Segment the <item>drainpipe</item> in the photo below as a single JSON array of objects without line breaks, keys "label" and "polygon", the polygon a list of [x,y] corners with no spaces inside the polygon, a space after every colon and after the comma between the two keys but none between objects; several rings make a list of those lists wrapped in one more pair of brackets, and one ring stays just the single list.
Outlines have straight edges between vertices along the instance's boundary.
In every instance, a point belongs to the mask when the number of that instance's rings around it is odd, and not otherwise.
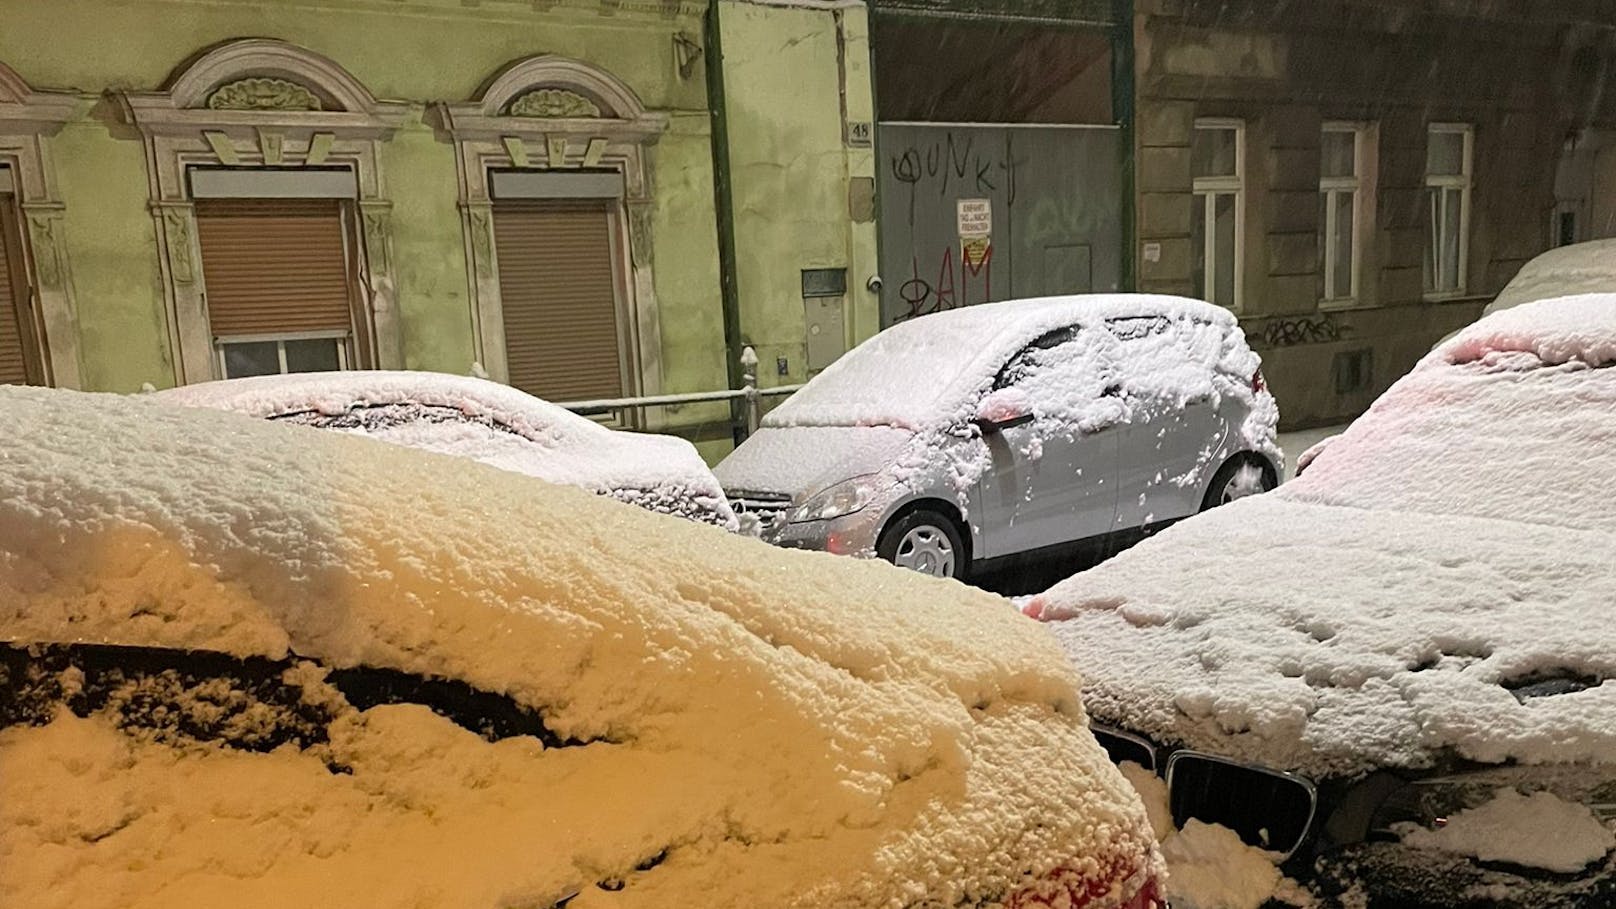
[{"label": "drainpipe", "polygon": [[[724,83],[724,67],[719,16],[720,0],[709,2],[705,23],[706,68],[713,162],[722,309],[728,387],[733,388],[743,385],[744,369],[740,361],[743,344],[736,273],[737,258],[734,233],[734,206],[732,194]],[[738,445],[747,435],[746,419],[741,407],[732,405],[731,421],[733,441]]]},{"label": "drainpipe", "polygon": [[1121,287],[1126,291],[1138,290],[1137,267],[1138,243],[1136,233],[1136,71],[1134,33],[1134,0],[1113,0],[1112,10],[1116,21],[1111,31],[1113,114],[1120,128],[1121,177],[1122,181],[1121,230],[1123,246],[1121,260]]}]

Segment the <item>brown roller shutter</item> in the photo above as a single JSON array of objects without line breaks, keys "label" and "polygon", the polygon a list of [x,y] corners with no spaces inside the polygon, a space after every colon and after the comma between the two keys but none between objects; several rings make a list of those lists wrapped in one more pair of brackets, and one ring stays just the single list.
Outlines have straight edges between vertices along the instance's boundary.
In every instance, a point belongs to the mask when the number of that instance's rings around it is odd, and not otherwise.
[{"label": "brown roller shutter", "polygon": [[21,285],[22,271],[19,242],[14,236],[14,224],[10,215],[11,197],[0,195],[0,384],[28,384],[31,380],[28,351],[25,347],[30,334],[26,327],[22,305],[27,289]]},{"label": "brown roller shutter", "polygon": [[609,210],[605,202],[499,202],[494,207],[494,228],[510,385],[554,402],[622,397],[624,390]]},{"label": "brown roller shutter", "polygon": [[196,203],[196,220],[210,324],[215,337],[265,335],[325,331],[353,332],[354,327],[352,274],[346,250],[344,225],[340,200],[312,199],[262,200],[201,200]]}]

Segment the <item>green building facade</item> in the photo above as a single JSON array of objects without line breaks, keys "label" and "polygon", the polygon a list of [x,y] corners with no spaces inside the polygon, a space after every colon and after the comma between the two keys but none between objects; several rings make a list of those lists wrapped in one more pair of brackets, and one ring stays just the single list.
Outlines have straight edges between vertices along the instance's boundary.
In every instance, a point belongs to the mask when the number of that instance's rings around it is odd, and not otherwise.
[{"label": "green building facade", "polygon": [[[862,5],[670,0],[211,0],[15,0],[0,15],[0,237],[5,241],[0,301],[16,312],[15,330],[0,334],[0,379],[120,393],[244,374],[327,366],[481,372],[553,400],[572,401],[726,389],[738,384],[740,347],[755,343],[765,363],[760,385],[793,383],[876,329],[876,298],[862,288],[875,256],[867,33]],[[728,404],[630,410],[626,423],[688,434],[719,455],[731,436]]]}]

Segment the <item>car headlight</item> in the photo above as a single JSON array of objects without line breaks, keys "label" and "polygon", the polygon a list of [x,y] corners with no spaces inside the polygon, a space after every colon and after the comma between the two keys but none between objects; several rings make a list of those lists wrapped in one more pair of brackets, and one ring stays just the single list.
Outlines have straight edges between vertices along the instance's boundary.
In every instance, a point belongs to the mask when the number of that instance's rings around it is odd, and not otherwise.
[{"label": "car headlight", "polygon": [[876,489],[876,475],[865,475],[838,483],[823,490],[792,511],[787,518],[790,523],[830,520],[858,512],[872,502]]},{"label": "car headlight", "polygon": [[[1582,765],[1513,765],[1404,781],[1400,786],[1390,787],[1368,819],[1366,839],[1407,839],[1418,830],[1441,831],[1463,814],[1485,808],[1492,811],[1514,804],[1516,797],[1535,798],[1539,814],[1545,814],[1548,795],[1560,806],[1563,817],[1555,817],[1555,826],[1566,827],[1568,818],[1584,815],[1598,826],[1607,826],[1616,814],[1616,775],[1611,768]],[[1553,830],[1536,829],[1521,816],[1508,826],[1523,848],[1533,840],[1554,834]],[[1510,843],[1501,842],[1496,844],[1507,853]]]}]

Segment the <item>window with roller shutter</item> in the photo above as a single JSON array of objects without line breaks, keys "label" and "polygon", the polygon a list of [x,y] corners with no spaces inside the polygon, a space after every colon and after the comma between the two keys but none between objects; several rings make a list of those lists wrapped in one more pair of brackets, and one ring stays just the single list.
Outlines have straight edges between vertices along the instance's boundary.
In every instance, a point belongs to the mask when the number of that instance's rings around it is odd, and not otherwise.
[{"label": "window with roller shutter", "polygon": [[525,200],[496,202],[493,209],[494,235],[510,385],[551,401],[570,401],[620,397],[632,393],[624,353],[629,347],[620,314],[611,200]]},{"label": "window with roller shutter", "polygon": [[37,349],[37,338],[28,308],[29,299],[14,200],[8,195],[0,194],[0,384],[44,384],[41,352]]},{"label": "window with roller shutter", "polygon": [[196,201],[195,215],[209,321],[221,377],[365,368],[369,362],[368,322],[359,308],[349,213],[343,201],[334,199],[209,199]]}]

